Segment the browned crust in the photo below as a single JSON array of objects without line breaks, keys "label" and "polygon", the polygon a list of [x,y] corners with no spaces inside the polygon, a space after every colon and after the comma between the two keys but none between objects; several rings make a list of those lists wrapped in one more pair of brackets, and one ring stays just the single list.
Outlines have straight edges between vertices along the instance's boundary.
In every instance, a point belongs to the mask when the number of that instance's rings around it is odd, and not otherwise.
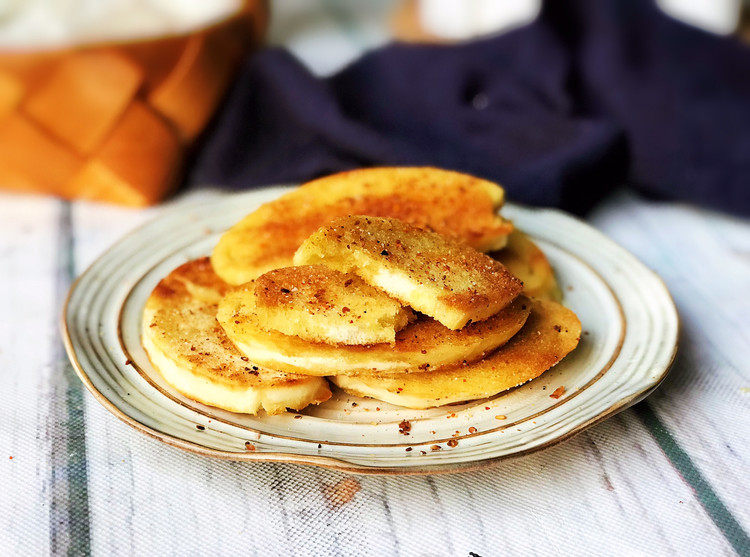
[{"label": "browned crust", "polygon": [[[150,316],[143,328],[154,328],[163,341],[163,347],[184,345],[190,349],[170,351],[170,358],[194,372],[221,383],[238,388],[278,385],[290,386],[302,382],[309,382],[310,377],[271,370],[258,365],[238,351],[215,318],[218,300],[230,287],[215,275],[206,257],[181,265],[158,283],[146,303],[146,314]],[[202,300],[188,285],[198,286],[207,290],[207,299]]]},{"label": "browned crust", "polygon": [[[438,401],[460,392],[469,400],[490,396],[519,385],[537,377],[556,364],[575,348],[580,340],[581,323],[573,312],[561,305],[551,301],[535,300],[532,310],[522,329],[504,345],[485,358],[477,362],[444,368],[419,374],[401,373],[395,374],[359,375],[358,379],[372,387],[386,389],[393,394],[418,397]],[[367,393],[356,392],[356,388],[351,391],[359,395]]]},{"label": "browned crust", "polygon": [[415,284],[439,288],[443,291],[439,296],[444,304],[460,311],[471,313],[487,308],[490,314],[504,307],[522,291],[523,285],[502,263],[476,250],[465,243],[393,218],[379,218],[359,215],[337,218],[319,232],[336,246],[342,257],[346,257],[350,251],[359,248],[375,259],[381,259],[383,264],[406,273]]},{"label": "browned crust", "polygon": [[505,248],[488,254],[493,258],[501,262],[516,276],[522,280],[524,287],[524,293],[532,297],[538,297],[558,301],[563,298],[557,282],[554,271],[542,249],[523,232],[515,228],[508,237],[508,242]]},{"label": "browned crust", "polygon": [[[396,333],[395,343],[387,343],[363,345],[332,345],[320,342],[309,341],[277,332],[264,330],[258,323],[254,313],[246,311],[227,311],[226,320],[230,327],[236,325],[238,329],[248,328],[251,334],[267,336],[273,344],[282,346],[285,354],[310,354],[329,356],[334,352],[341,358],[369,361],[386,353],[402,354],[404,359],[417,362],[407,368],[414,374],[450,364],[446,362],[437,363],[429,358],[437,350],[452,346],[451,350],[458,353],[451,362],[472,361],[483,356],[481,352],[468,357],[466,348],[482,343],[490,345],[486,350],[496,347],[506,341],[522,327],[528,316],[531,305],[529,299],[522,295],[488,320],[470,324],[460,330],[451,330],[433,319],[423,315]],[[300,369],[298,373],[308,373],[312,375],[332,375],[332,370],[328,369],[323,373],[317,369]],[[362,366],[356,362],[353,367]],[[353,369],[350,373],[358,373]]]},{"label": "browned crust", "polygon": [[[259,309],[266,308],[270,309],[303,305],[308,313],[322,313],[336,308],[342,317],[348,314],[348,309],[341,313],[340,300],[342,293],[347,293],[374,298],[381,297],[387,300],[387,295],[364,282],[359,276],[347,274],[321,265],[305,265],[294,267],[286,267],[273,270],[263,274],[254,281],[255,285],[254,292],[256,304]],[[390,300],[395,305],[398,301]]]},{"label": "browned crust", "polygon": [[459,330],[451,330],[433,319],[423,315],[396,334],[396,341],[392,348],[395,352],[412,352],[418,350],[424,350],[429,351],[447,342],[460,344],[472,338],[485,337],[493,333],[499,323],[524,322],[528,313],[529,299],[520,295],[516,300],[488,320],[472,323]]},{"label": "browned crust", "polygon": [[[258,229],[260,245],[259,256],[253,263],[262,265],[284,258],[291,258],[303,241],[320,227],[337,217],[352,215],[362,215],[397,218],[410,224],[440,233],[445,236],[460,239],[471,245],[477,245],[488,235],[506,236],[513,228],[507,220],[500,223],[486,223],[485,215],[495,215],[490,204],[478,203],[474,205],[465,193],[444,196],[439,205],[433,196],[427,196],[420,190],[411,195],[393,194],[383,198],[374,194],[366,197],[349,198],[309,211],[294,209],[300,200],[282,198],[266,207],[264,229]],[[294,219],[287,218],[292,210],[295,215]],[[467,215],[473,215],[474,219],[468,220]]]},{"label": "browned crust", "polygon": [[[257,247],[246,265],[266,268],[288,266],[295,251],[307,237],[336,217],[358,214],[364,214],[377,217],[392,217],[414,225],[435,231],[446,236],[460,239],[475,247],[480,247],[490,238],[507,236],[513,228],[511,223],[498,217],[486,188],[498,186],[469,175],[432,168],[383,168],[361,169],[344,172],[309,182],[276,200],[262,206],[237,225],[251,233]],[[344,181],[355,194],[331,201],[323,199],[330,184],[340,185]],[[384,190],[382,183],[387,180],[388,188]]]}]

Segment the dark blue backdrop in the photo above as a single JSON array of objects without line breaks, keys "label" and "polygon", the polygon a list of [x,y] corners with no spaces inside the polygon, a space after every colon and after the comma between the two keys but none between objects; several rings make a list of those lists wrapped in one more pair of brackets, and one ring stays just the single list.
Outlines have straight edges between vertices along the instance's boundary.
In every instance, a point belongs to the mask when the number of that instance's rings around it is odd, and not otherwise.
[{"label": "dark blue backdrop", "polygon": [[511,199],[532,204],[555,205],[581,214],[616,185],[626,183],[651,195],[686,201],[750,216],[750,48],[735,38],[715,37],[666,17],[649,0],[550,0],[534,24],[498,37],[454,46],[392,45],[369,54],[331,79],[316,79],[285,50],[267,49],[250,57],[195,162],[193,179],[237,188],[308,179],[339,170],[371,165],[431,165],[469,172],[502,183]]}]

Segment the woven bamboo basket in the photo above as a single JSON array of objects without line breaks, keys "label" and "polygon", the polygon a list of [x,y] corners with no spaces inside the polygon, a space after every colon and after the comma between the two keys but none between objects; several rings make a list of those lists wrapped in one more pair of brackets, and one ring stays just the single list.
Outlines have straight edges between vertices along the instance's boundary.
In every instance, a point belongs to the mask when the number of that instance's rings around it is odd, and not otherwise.
[{"label": "woven bamboo basket", "polygon": [[36,192],[71,199],[86,199],[135,206],[145,206],[159,201],[171,192],[181,177],[185,158],[214,113],[243,57],[260,43],[267,26],[269,5],[263,0],[244,0],[240,9],[220,22],[180,35],[105,44],[94,44],[55,50],[0,52],[0,188],[20,192]]}]

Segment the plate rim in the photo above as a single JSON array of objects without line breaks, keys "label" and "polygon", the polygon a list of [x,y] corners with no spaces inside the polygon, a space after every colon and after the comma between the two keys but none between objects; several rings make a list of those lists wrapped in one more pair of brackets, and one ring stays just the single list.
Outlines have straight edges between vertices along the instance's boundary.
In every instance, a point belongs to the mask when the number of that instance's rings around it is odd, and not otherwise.
[{"label": "plate rim", "polygon": [[[138,431],[169,446],[202,456],[231,461],[284,463],[313,466],[354,474],[375,475],[425,475],[459,473],[492,467],[505,460],[519,458],[547,449],[564,442],[644,399],[660,386],[673,367],[679,347],[682,323],[673,298],[663,278],[645,265],[620,244],[593,227],[581,218],[555,208],[537,207],[510,202],[505,204],[533,212],[547,212],[573,219],[601,238],[613,243],[640,263],[659,283],[669,307],[675,318],[675,335],[670,356],[658,373],[649,385],[626,397],[617,400],[611,405],[582,423],[554,438],[534,446],[510,453],[462,462],[389,466],[368,465],[350,462],[334,456],[302,454],[293,452],[266,451],[258,452],[251,450],[237,452],[208,447],[173,434],[160,431],[129,416],[96,387],[81,363],[76,353],[68,320],[71,300],[82,280],[115,248],[167,216],[194,209],[206,204],[217,203],[232,197],[274,191],[281,193],[288,191],[297,185],[280,184],[239,192],[227,192],[220,190],[207,190],[210,196],[200,195],[195,199],[172,205],[120,237],[93,260],[71,283],[62,308],[60,324],[64,346],[69,360],[77,375],[94,399],[121,421]],[[607,287],[615,294],[610,284],[602,277]]]}]

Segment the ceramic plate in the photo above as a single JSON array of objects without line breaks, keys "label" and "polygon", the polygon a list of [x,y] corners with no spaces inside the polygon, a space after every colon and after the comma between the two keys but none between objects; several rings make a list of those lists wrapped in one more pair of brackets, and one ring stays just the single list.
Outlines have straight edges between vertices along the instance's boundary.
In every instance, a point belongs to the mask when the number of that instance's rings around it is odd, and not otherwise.
[{"label": "ceramic plate", "polygon": [[[208,456],[235,460],[295,462],[364,473],[432,473],[463,470],[548,447],[641,400],[662,381],[674,358],[679,324],[674,304],[662,281],[622,248],[582,222],[560,212],[506,205],[502,211],[542,247],[555,269],[567,304],[578,314],[584,329],[579,347],[558,365],[532,382],[489,399],[430,410],[410,410],[337,392],[330,401],[299,413],[256,417],[219,410],[187,399],[168,386],[154,370],[140,345],[139,335],[142,306],[158,281],[181,263],[210,253],[219,236],[248,212],[289,190],[274,188],[236,195],[218,195],[198,204],[179,206],[124,238],[96,261],[72,286],[64,313],[64,332],[68,353],[83,383],[108,410],[133,427],[171,445]],[[408,437],[398,430],[405,419],[412,425]],[[550,397],[561,386],[566,390],[560,398]]]}]

